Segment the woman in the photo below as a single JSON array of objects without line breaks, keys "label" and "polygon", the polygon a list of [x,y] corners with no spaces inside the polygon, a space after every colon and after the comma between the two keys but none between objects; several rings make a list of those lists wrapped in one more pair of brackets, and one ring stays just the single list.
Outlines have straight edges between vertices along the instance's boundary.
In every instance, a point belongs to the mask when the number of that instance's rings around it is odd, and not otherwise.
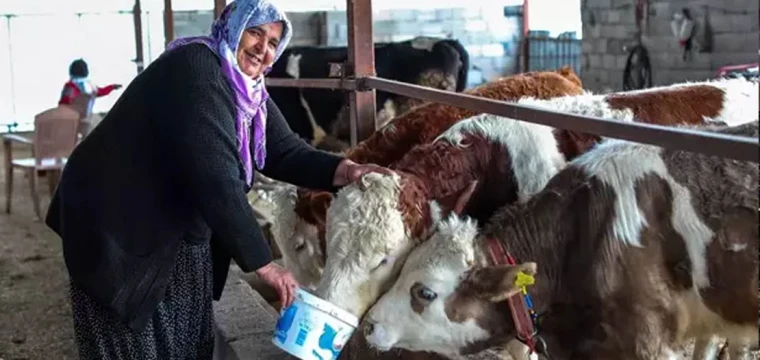
[{"label": "woman", "polygon": [[254,167],[267,176],[300,186],[333,191],[371,171],[390,172],[374,165],[361,165],[310,147],[292,133],[264,87],[263,76],[286,47],[293,31],[285,15],[266,0],[239,0],[228,5],[212,28],[212,36],[179,40],[169,45],[169,50],[135,78],[102,122],[71,154],[45,222],[62,237],[64,254],[71,281],[71,299],[76,337],[81,359],[211,359],[214,342],[212,300],[220,297],[232,257],[244,272],[255,271],[262,279],[276,288],[285,306],[292,303],[296,282],[289,272],[275,265],[245,196],[252,182]]},{"label": "woman", "polygon": [[[84,93],[93,95],[93,97],[100,97],[109,95],[112,91],[123,87],[119,84],[113,84],[102,87],[97,87],[88,79],[89,73],[87,63],[82,59],[77,59],[70,64],[69,71],[70,80],[64,84],[59,101],[59,105],[71,105],[76,97]],[[86,115],[91,114],[94,103],[94,98],[87,103]]]}]

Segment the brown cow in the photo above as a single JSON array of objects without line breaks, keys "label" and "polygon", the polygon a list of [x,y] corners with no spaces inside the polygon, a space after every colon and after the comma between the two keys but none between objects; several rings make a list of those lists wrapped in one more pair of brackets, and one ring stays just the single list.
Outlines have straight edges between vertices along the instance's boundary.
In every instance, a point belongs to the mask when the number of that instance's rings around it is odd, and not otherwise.
[{"label": "brown cow", "polygon": [[[552,358],[603,359],[660,359],[672,355],[673,346],[689,338],[719,335],[729,339],[735,360],[743,345],[758,345],[758,164],[654,147],[620,140],[608,140],[570,163],[528,202],[504,206],[479,234],[476,222],[453,215],[438,224],[430,240],[411,252],[395,285],[367,312],[365,331],[368,341],[379,349],[402,348],[446,354],[468,354],[509,342],[516,335],[511,315],[504,299],[520,291],[513,285],[518,270],[534,274],[537,283],[529,289],[536,312],[540,315],[539,331],[555,341]],[[488,252],[490,241],[498,241],[519,262],[532,262],[514,266],[494,264]],[[724,134],[758,137],[758,120],[741,126],[705,129]]]},{"label": "brown cow", "polygon": [[[327,215],[327,253],[324,271],[316,290],[317,295],[359,316],[375,301],[383,289],[393,282],[396,269],[415,245],[424,240],[432,222],[430,204],[434,199],[447,211],[453,208],[458,193],[467,192],[472,181],[480,181],[472,199],[465,212],[484,222],[495,209],[506,204],[525,199],[539,191],[561,163],[587,151],[599,141],[601,137],[534,125],[514,125],[523,122],[491,115],[480,115],[456,123],[431,144],[420,145],[391,167],[400,178],[376,174],[359,183],[347,186],[338,193]],[[593,115],[624,121],[662,121],[662,125],[692,124],[707,121],[734,124],[758,119],[757,83],[737,79],[724,81],[671,86],[626,94],[570,96],[545,100],[524,99],[517,102],[583,115]],[[691,104],[690,100],[702,102],[713,98],[724,99],[709,107]],[[647,109],[658,109],[660,116],[650,115]]]},{"label": "brown cow", "polygon": [[[305,286],[316,285],[324,266],[324,229],[326,212],[332,200],[332,193],[298,189],[289,186],[275,196],[275,216],[277,220],[273,225],[273,235],[282,253],[285,264],[294,274],[300,283]],[[393,121],[377,131],[369,138],[346,152],[346,157],[360,163],[373,163],[385,166],[397,161],[415,145],[428,143],[457,121],[473,116],[476,112],[452,106],[436,103],[427,103],[396,117]],[[466,94],[499,100],[514,101],[525,96],[545,99],[568,95],[577,95],[583,92],[579,79],[569,66],[556,71],[532,72],[501,78],[463,92]]]}]

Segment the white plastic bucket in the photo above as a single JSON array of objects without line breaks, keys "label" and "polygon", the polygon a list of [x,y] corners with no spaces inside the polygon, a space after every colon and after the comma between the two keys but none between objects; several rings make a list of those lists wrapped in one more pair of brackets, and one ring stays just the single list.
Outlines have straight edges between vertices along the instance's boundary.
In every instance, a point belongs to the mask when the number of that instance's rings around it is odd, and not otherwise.
[{"label": "white plastic bucket", "polygon": [[357,327],[359,320],[356,316],[304,290],[299,288],[296,293],[294,302],[282,312],[277,322],[272,340],[275,345],[290,354],[302,360],[335,360]]}]

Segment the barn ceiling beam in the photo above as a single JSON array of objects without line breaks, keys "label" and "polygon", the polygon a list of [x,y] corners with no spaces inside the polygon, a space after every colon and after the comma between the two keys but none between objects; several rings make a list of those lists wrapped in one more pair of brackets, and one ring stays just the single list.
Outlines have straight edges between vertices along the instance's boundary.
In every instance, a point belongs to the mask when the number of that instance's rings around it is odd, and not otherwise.
[{"label": "barn ceiling beam", "polygon": [[[375,61],[372,18],[372,0],[347,0],[348,48],[347,75],[354,78],[363,78],[369,76],[375,76]],[[364,88],[349,92],[350,136],[350,141],[352,146],[369,137],[376,130],[376,105],[375,90],[370,88]]]}]

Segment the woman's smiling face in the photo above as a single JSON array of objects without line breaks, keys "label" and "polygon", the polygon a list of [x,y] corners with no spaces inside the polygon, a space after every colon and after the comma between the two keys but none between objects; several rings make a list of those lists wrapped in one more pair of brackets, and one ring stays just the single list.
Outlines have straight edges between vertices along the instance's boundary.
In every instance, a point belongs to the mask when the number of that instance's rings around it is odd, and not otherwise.
[{"label": "woman's smiling face", "polygon": [[246,75],[254,79],[261,75],[263,72],[273,64],[277,47],[280,41],[284,27],[280,21],[260,25],[246,29],[243,33],[240,40],[236,56],[239,68]]}]

